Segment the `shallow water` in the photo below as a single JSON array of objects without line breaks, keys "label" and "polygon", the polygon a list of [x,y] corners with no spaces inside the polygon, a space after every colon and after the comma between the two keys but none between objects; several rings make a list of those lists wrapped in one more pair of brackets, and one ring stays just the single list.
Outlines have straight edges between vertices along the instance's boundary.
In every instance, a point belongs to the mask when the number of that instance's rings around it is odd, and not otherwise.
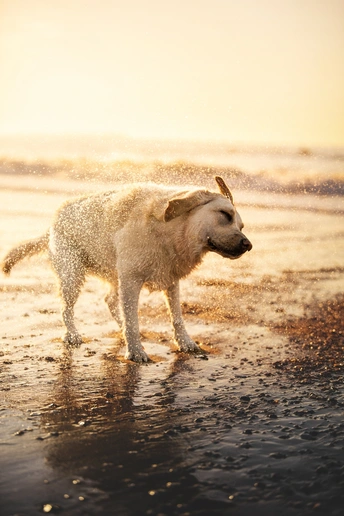
[{"label": "shallow water", "polygon": [[[296,382],[272,366],[294,352],[283,339],[259,327],[227,329],[215,326],[206,336],[213,343],[204,357],[171,353],[168,347],[145,342],[145,347],[155,359],[153,363],[143,366],[124,362],[110,346],[104,354],[103,343],[91,343],[70,355],[62,353],[59,345],[50,355],[51,345],[40,358],[31,355],[22,358],[23,364],[16,367],[22,374],[11,374],[13,364],[5,364],[1,379],[7,380],[4,395],[6,407],[1,412],[2,428],[1,455],[2,471],[6,474],[1,483],[2,514],[35,514],[41,510],[63,511],[69,514],[230,514],[273,514],[282,506],[285,514],[305,514],[315,508],[323,514],[340,514],[343,501],[343,386],[336,376]],[[32,366],[36,369],[36,379],[29,372]]]}]

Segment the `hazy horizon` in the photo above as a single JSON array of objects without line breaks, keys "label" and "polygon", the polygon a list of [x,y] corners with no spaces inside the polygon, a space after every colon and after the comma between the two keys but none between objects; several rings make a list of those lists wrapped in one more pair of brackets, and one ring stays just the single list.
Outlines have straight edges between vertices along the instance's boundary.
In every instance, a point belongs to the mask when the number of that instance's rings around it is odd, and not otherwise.
[{"label": "hazy horizon", "polygon": [[49,145],[57,143],[73,144],[73,142],[97,143],[102,142],[107,144],[112,143],[126,143],[134,145],[138,143],[142,144],[147,143],[155,144],[157,146],[199,146],[203,145],[211,147],[225,148],[230,151],[247,151],[264,150],[267,152],[309,151],[340,152],[344,151],[344,144],[311,144],[307,145],[300,142],[289,143],[283,142],[279,143],[242,140],[231,140],[223,138],[208,138],[160,136],[152,136],[146,135],[135,136],[122,132],[94,132],[90,131],[80,132],[38,132],[34,133],[8,132],[0,132],[0,155],[3,154],[4,142],[13,142],[15,146],[23,143],[40,145],[43,151],[45,145]]},{"label": "hazy horizon", "polygon": [[192,135],[182,137],[174,136],[132,135],[128,133],[117,131],[89,131],[69,131],[51,132],[47,131],[27,132],[8,131],[4,132],[0,131],[0,145],[2,140],[37,140],[41,138],[44,140],[51,141],[60,139],[67,140],[86,140],[91,139],[100,140],[137,141],[146,141],[170,144],[194,144],[199,145],[203,144],[212,145],[221,145],[240,149],[260,149],[264,148],[268,150],[299,149],[309,149],[340,150],[344,149],[344,142],[337,144],[325,143],[321,144],[317,143],[313,143],[305,144],[301,141],[296,141],[291,143],[286,141],[280,142],[241,139],[229,139],[218,137],[192,137]]}]

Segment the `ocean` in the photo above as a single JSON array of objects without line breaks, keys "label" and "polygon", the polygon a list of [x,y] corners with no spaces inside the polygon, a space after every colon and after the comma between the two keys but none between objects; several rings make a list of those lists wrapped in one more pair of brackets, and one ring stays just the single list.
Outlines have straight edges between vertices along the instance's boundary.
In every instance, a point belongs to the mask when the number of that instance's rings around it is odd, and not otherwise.
[{"label": "ocean", "polygon": [[309,193],[321,195],[344,195],[344,148],[286,147],[247,145],[237,145],[226,142],[214,142],[138,139],[117,135],[4,136],[0,136],[0,174],[34,174],[38,176],[58,175],[76,179],[93,179],[109,181],[125,181],[152,180],[160,182],[181,182],[196,183],[220,173],[230,179],[233,186],[239,188],[287,193]]}]

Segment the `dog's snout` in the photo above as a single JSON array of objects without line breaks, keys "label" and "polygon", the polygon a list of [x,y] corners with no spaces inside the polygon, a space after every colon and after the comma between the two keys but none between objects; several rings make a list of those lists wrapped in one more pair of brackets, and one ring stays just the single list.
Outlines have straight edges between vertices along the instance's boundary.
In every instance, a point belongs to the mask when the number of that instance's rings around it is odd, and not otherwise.
[{"label": "dog's snout", "polygon": [[250,251],[252,249],[252,245],[250,241],[245,237],[241,240],[241,245],[244,250],[245,248],[245,251]]}]

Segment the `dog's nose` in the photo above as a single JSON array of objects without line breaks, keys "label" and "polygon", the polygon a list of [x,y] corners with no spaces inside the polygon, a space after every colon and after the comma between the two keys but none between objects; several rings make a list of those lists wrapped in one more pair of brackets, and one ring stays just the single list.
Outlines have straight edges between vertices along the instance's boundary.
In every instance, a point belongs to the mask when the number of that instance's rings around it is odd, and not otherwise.
[{"label": "dog's nose", "polygon": [[245,251],[250,251],[252,249],[252,245],[250,241],[246,238],[243,238],[241,242],[241,245],[244,250],[245,248]]}]

